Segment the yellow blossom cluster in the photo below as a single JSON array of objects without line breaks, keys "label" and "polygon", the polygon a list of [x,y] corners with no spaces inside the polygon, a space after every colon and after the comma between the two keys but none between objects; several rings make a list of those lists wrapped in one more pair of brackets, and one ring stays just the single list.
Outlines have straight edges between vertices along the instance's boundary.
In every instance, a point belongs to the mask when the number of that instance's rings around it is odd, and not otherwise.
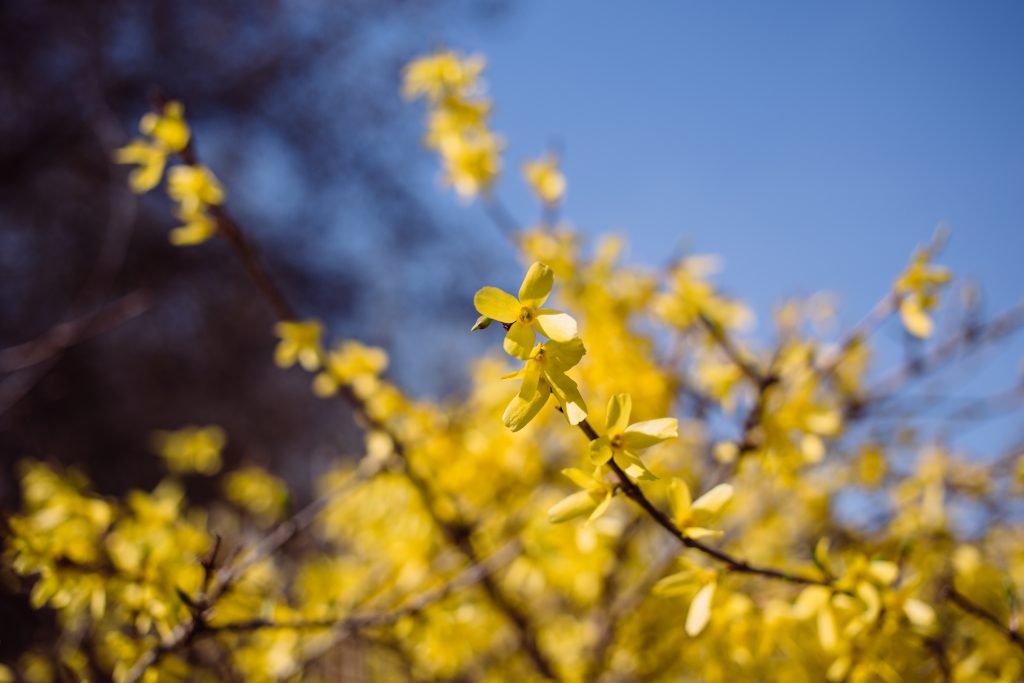
[{"label": "yellow blossom cluster", "polygon": [[[365,429],[365,442],[322,472],[310,501],[256,464],[219,474],[223,431],[193,427],[160,434],[156,448],[171,471],[213,475],[224,499],[191,506],[176,478],[121,497],[100,496],[77,471],[32,462],[21,469],[22,509],[9,518],[3,556],[36,607],[56,611],[61,634],[56,643],[0,665],[0,679],[148,681],[334,681],[352,665],[359,680],[561,681],[818,681],[860,683],[907,681],[1011,683],[1024,677],[1024,638],[1020,626],[1024,571],[1019,448],[985,463],[922,427],[915,410],[899,411],[904,383],[927,374],[975,339],[965,335],[930,346],[909,370],[899,362],[879,375],[872,330],[907,317],[904,302],[932,312],[934,291],[949,275],[919,255],[865,324],[832,336],[806,324],[823,306],[783,306],[776,340],[744,337],[753,315],[711,281],[715,261],[694,254],[654,271],[622,262],[623,240],[609,236],[592,245],[563,223],[516,235],[525,275],[514,294],[488,285],[473,297],[479,334],[494,335],[494,350],[469,364],[465,392],[444,399],[412,398],[386,376],[388,353],[351,339],[328,345],[326,327],[316,319],[280,319],[272,363],[312,373],[311,394],[328,397]],[[432,146],[470,120],[483,62],[446,51],[417,60],[406,70],[405,94],[430,102]],[[503,378],[518,380],[512,398]],[[488,185],[477,177],[471,195]]]},{"label": "yellow blossom cluster", "polygon": [[[120,163],[137,165],[128,178],[132,190],[141,194],[150,191],[160,183],[170,156],[190,151],[190,130],[183,117],[184,109],[181,103],[172,101],[163,105],[161,112],[150,112],[141,118],[140,130],[146,137],[136,139],[116,152],[115,159]],[[167,191],[170,198],[178,204],[174,215],[183,223],[171,231],[169,238],[172,244],[183,246],[201,244],[217,233],[217,221],[210,209],[224,202],[224,190],[214,174],[205,166],[193,162],[172,166],[167,174]]]}]

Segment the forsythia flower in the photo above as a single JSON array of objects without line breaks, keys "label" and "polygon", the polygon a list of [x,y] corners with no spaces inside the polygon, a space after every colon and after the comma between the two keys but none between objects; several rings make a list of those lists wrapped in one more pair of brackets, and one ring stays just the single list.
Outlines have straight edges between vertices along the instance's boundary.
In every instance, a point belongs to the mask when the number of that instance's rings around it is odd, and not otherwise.
[{"label": "forsythia flower", "polygon": [[404,71],[403,94],[407,99],[414,99],[423,95],[435,103],[446,95],[461,95],[475,86],[486,63],[483,57],[475,55],[462,59],[453,51],[445,50],[432,55],[416,59],[406,66]]},{"label": "forsythia flower", "polygon": [[678,437],[678,420],[674,418],[662,418],[629,424],[632,402],[630,394],[617,394],[610,399],[607,409],[606,426],[606,435],[591,441],[589,449],[591,462],[596,465],[602,465],[613,459],[621,467],[633,478],[654,478],[636,455],[635,451],[644,449],[667,440]]},{"label": "forsythia flower", "polygon": [[227,441],[225,431],[217,426],[198,427],[190,426],[174,431],[162,431],[154,433],[153,442],[158,452],[165,460],[170,470],[175,473],[189,473],[194,472],[206,475],[213,475],[221,469],[221,453]]},{"label": "forsythia flower", "polygon": [[169,155],[183,150],[188,144],[190,133],[189,129],[183,118],[183,106],[178,102],[167,102],[161,115],[154,112],[144,115],[140,122],[140,131],[151,139],[136,139],[116,152],[115,159],[118,163],[139,165],[129,176],[129,182],[133,191],[142,194],[155,187],[160,181]]},{"label": "forsythia flower", "polygon": [[179,165],[171,169],[168,174],[168,193],[171,198],[178,202],[182,213],[189,215],[207,206],[222,204],[224,197],[223,188],[210,170],[204,166]]},{"label": "forsythia flower", "polygon": [[660,580],[653,588],[654,594],[666,597],[688,594],[696,590],[688,611],[684,626],[685,633],[689,636],[696,637],[704,630],[710,620],[712,612],[712,604],[717,586],[717,572],[702,568],[685,560],[681,561],[685,569]]},{"label": "forsythia flower", "polygon": [[530,186],[544,204],[555,204],[563,198],[566,188],[566,182],[564,176],[559,170],[557,157],[552,154],[548,154],[540,159],[525,163],[523,167],[523,173]]},{"label": "forsythia flower", "polygon": [[180,102],[170,101],[165,104],[161,113],[149,112],[141,118],[139,127],[141,132],[150,137],[165,150],[174,153],[181,151],[187,147],[190,137],[190,130],[184,119],[184,107]]},{"label": "forsythia flower", "polygon": [[179,209],[177,216],[184,224],[173,229],[169,235],[170,242],[176,246],[190,246],[199,244],[211,238],[216,232],[216,221],[201,208],[189,212]]},{"label": "forsythia flower", "polygon": [[529,269],[520,287],[518,299],[500,289],[493,287],[485,287],[479,290],[474,297],[475,307],[481,314],[510,326],[503,345],[506,353],[525,361],[535,343],[534,329],[556,342],[568,342],[577,336],[577,325],[575,320],[568,315],[551,309],[540,308],[547,299],[553,287],[554,273],[546,264],[535,262]]},{"label": "forsythia flower", "polygon": [[669,501],[672,513],[672,520],[685,536],[692,538],[721,535],[722,531],[708,529],[704,526],[717,520],[721,514],[722,510],[732,497],[734,488],[728,484],[720,484],[703,494],[696,501],[692,501],[690,491],[685,482],[680,479],[672,479],[669,488]]},{"label": "forsythia flower", "polygon": [[466,135],[446,138],[439,147],[444,163],[444,181],[453,187],[460,196],[467,199],[475,196],[490,186],[500,170],[500,154],[502,147],[502,139],[486,131]]},{"label": "forsythia flower", "polygon": [[284,482],[257,466],[248,466],[229,473],[225,479],[224,490],[227,499],[268,524],[281,518],[287,507],[289,498]]},{"label": "forsythia flower", "polygon": [[358,395],[363,396],[371,393],[378,383],[378,377],[388,366],[388,355],[383,349],[367,346],[355,341],[350,340],[339,343],[334,351],[327,354],[323,372],[319,373],[314,379],[313,390],[316,395],[323,397],[334,395],[342,385],[351,385]]},{"label": "forsythia flower", "polygon": [[276,334],[280,339],[275,351],[275,363],[282,368],[289,368],[297,362],[305,369],[311,372],[318,369],[321,363],[323,327],[322,323],[315,319],[304,321],[283,321],[276,324],[274,328]]},{"label": "forsythia flower", "polygon": [[523,369],[502,377],[506,379],[523,379],[520,390],[507,407],[503,416],[503,423],[512,431],[518,431],[530,421],[546,403],[553,393],[571,425],[579,424],[586,417],[587,408],[575,382],[564,373],[578,364],[585,352],[582,341],[577,338],[567,342],[552,341],[537,345],[529,355]]},{"label": "forsythia flower", "polygon": [[615,493],[615,486],[609,484],[598,476],[599,470],[590,475],[576,468],[562,469],[563,474],[583,489],[565,498],[550,508],[548,512],[549,519],[553,523],[559,523],[588,514],[588,523],[597,519],[605,513]]},{"label": "forsythia flower", "polygon": [[923,249],[916,253],[911,263],[896,281],[894,288],[896,293],[901,296],[899,303],[900,316],[907,331],[919,338],[925,338],[933,334],[934,324],[928,314],[938,303],[937,292],[940,286],[950,281],[951,275],[948,268],[928,264],[932,255],[931,250]]},{"label": "forsythia flower", "polygon": [[138,166],[129,173],[129,185],[134,192],[141,194],[150,190],[157,186],[162,178],[168,155],[166,150],[157,145],[141,139],[137,139],[116,151],[115,160],[121,164],[134,164]]},{"label": "forsythia flower", "polygon": [[491,111],[490,101],[478,96],[480,75],[484,66],[483,58],[475,57],[461,59],[450,50],[415,60],[407,67],[404,74],[403,93],[409,99],[423,97],[428,101],[427,131],[424,144],[438,152],[441,158],[445,183],[452,186],[460,197],[469,199],[488,189],[500,171],[502,140],[489,129],[487,120]]}]

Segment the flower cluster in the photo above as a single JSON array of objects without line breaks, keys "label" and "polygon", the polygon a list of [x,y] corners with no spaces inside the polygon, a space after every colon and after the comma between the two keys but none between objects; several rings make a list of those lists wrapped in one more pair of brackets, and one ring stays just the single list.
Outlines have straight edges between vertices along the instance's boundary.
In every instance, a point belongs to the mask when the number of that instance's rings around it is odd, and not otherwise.
[{"label": "flower cluster", "polygon": [[[139,129],[146,137],[136,139],[116,152],[115,159],[120,163],[138,165],[129,176],[130,187],[139,194],[149,192],[160,183],[170,155],[184,153],[189,147],[191,133],[184,119],[184,109],[181,103],[172,101],[165,104],[160,112],[152,112],[142,116]],[[167,172],[167,191],[170,198],[177,203],[176,216],[183,223],[171,231],[169,238],[172,244],[183,246],[200,244],[213,236],[217,230],[217,221],[209,209],[224,202],[224,191],[218,180],[207,167],[192,163],[175,165]]]},{"label": "flower cluster", "polygon": [[500,171],[503,141],[488,128],[488,120],[493,105],[481,94],[482,88],[480,78],[485,62],[480,56],[462,57],[451,51],[442,51],[416,60],[405,67],[403,93],[407,99],[424,98],[428,105],[428,123],[425,144],[439,154],[443,165],[445,182],[453,187],[461,197],[468,199],[488,191]]}]

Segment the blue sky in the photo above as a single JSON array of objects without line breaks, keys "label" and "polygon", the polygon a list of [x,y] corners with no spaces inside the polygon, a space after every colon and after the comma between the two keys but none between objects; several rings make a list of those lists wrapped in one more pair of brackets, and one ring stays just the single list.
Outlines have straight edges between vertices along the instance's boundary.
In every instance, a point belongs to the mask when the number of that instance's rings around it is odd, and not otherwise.
[{"label": "blue sky", "polygon": [[[839,293],[847,319],[853,320],[884,292],[915,246],[926,241],[940,222],[950,226],[953,237],[944,258],[958,273],[979,279],[996,308],[1018,301],[1024,289],[1018,263],[1024,246],[1024,4],[1007,2],[709,3],[685,2],[534,2],[523,3],[498,25],[446,25],[430,39],[487,55],[490,90],[498,105],[493,125],[509,139],[509,170],[553,141],[563,144],[570,189],[565,214],[585,232],[619,231],[630,239],[632,260],[657,264],[676,243],[723,255],[727,267],[720,280],[764,313],[783,296],[824,289]],[[534,213],[516,173],[508,173],[501,192],[520,216]]]}]

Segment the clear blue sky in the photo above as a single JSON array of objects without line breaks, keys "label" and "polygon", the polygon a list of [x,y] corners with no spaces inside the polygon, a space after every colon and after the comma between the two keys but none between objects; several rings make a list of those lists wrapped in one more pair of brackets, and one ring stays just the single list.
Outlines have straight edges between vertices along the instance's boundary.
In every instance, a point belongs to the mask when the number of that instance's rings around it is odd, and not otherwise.
[{"label": "clear blue sky", "polygon": [[[442,44],[487,55],[490,91],[497,105],[493,126],[508,139],[507,172],[499,191],[518,216],[530,221],[537,213],[519,178],[518,165],[554,141],[565,148],[564,164],[570,187],[564,214],[585,233],[620,232],[631,241],[631,260],[657,266],[677,244],[723,256],[726,267],[718,282],[753,305],[762,331],[773,307],[784,297],[824,290],[838,294],[843,321],[856,322],[889,287],[916,245],[925,243],[941,222],[953,231],[942,261],[981,284],[992,312],[1021,301],[1024,287],[1024,2],[611,2],[534,0],[520,4],[499,24],[450,20],[424,27],[424,52]],[[1024,354],[1024,342],[1017,338],[988,369],[960,388],[970,397],[1006,387]],[[994,434],[1022,436],[1019,426],[1005,420],[999,428],[971,432],[975,445],[995,448]],[[881,334],[891,350],[901,335],[895,324]],[[508,249],[495,233],[494,248]]]}]

